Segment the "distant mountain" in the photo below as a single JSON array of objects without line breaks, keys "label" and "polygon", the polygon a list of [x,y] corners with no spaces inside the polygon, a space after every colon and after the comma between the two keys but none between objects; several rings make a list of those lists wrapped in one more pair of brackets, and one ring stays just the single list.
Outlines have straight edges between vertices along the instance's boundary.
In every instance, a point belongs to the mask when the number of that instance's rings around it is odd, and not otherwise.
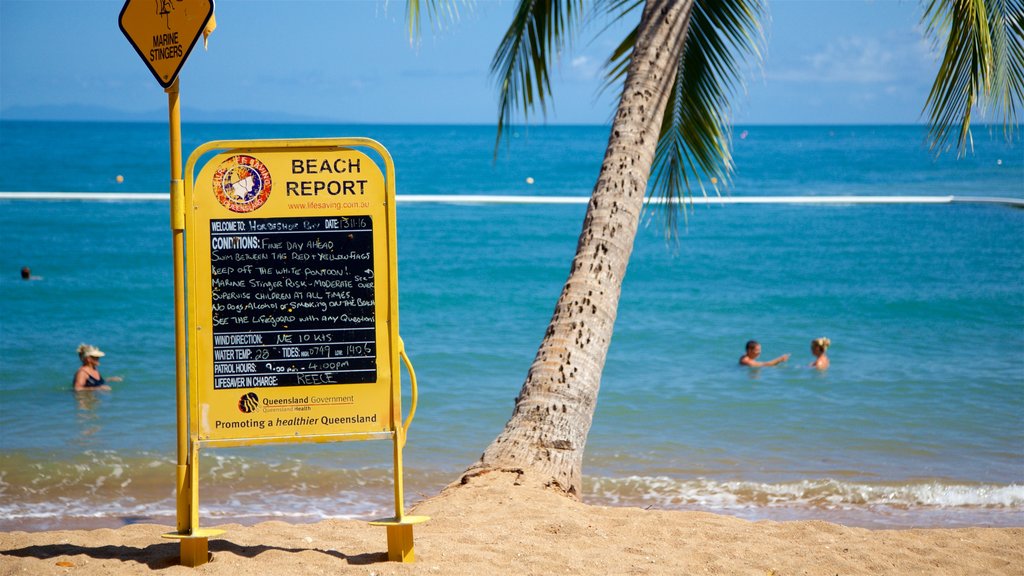
[{"label": "distant mountain", "polygon": [[[14,106],[0,109],[0,120],[86,121],[131,122],[157,122],[166,121],[168,113],[166,109],[157,108],[141,112],[130,112],[97,106],[79,105],[43,105],[41,106]],[[242,110],[222,111],[201,110],[183,106],[181,119],[185,122],[215,122],[232,123],[236,122],[257,123],[350,123],[345,120],[293,114],[271,111]]]}]

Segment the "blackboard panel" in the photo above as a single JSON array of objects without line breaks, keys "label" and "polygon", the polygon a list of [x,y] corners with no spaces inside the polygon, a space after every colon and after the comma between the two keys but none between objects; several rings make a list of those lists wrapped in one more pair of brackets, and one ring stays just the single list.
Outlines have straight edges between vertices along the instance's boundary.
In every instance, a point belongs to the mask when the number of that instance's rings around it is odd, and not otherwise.
[{"label": "blackboard panel", "polygon": [[377,361],[372,220],[371,216],[321,217],[210,220],[213,346],[213,386],[214,390],[331,384],[373,383],[377,380]]}]

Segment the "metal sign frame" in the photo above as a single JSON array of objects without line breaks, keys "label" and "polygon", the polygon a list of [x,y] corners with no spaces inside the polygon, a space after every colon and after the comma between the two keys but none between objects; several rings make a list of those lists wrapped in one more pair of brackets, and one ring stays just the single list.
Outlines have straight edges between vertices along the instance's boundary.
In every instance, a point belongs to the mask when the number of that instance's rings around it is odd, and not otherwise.
[{"label": "metal sign frame", "polygon": [[[401,421],[397,287],[397,264],[393,165],[386,149],[370,139],[257,140],[207,143],[193,152],[186,167],[186,180],[189,328],[190,434],[207,446],[234,446],[266,443],[317,442],[390,438]],[[342,227],[359,216],[370,219],[373,242],[373,252],[354,257],[371,256],[373,295],[365,295],[373,304],[364,312],[376,315],[374,345],[376,378],[374,382],[263,387],[244,383],[277,378],[266,370],[294,370],[282,351],[298,356],[298,347],[267,342],[240,348],[238,352],[259,353],[270,358],[257,362],[216,362],[210,353],[217,325],[229,318],[218,319],[213,298],[230,294],[261,298],[262,282],[251,277],[224,278],[227,285],[246,284],[244,291],[217,285],[210,273],[212,224],[230,228],[223,240],[267,244],[269,239],[297,238],[332,246],[330,254],[301,255],[292,250],[268,255],[283,258],[275,259],[212,262],[217,273],[242,267],[251,273],[263,264],[276,281],[265,284],[281,284],[279,271],[292,266],[302,269],[293,284],[302,284],[325,257],[337,257],[351,245],[340,241],[335,246],[329,238],[353,239],[349,229],[305,232],[301,229],[319,224],[318,219],[337,219]],[[282,321],[266,324],[277,337],[301,335],[292,331],[302,315],[302,304],[291,300],[268,319]],[[247,176],[257,181],[248,191],[249,201],[243,205],[221,195],[232,179]],[[300,219],[294,232],[273,232],[259,237],[252,227],[266,221],[281,227],[291,216]],[[341,410],[339,418],[365,417],[366,423],[323,424],[338,421],[335,399],[345,398],[352,404]],[[215,150],[221,151],[205,163],[199,177],[194,177],[195,159]],[[255,375],[217,376],[215,368],[242,368]],[[358,146],[377,152],[384,161],[387,176]],[[350,269],[366,260],[336,261],[353,277]],[[240,388],[215,389],[220,381],[240,381]],[[356,163],[359,173],[335,174],[331,169],[344,170]],[[246,397],[256,404],[251,412],[244,412]],[[234,250],[249,259],[257,250]],[[263,300],[254,315],[269,308]],[[342,351],[338,345],[331,345],[331,355]],[[259,329],[250,324],[241,329],[253,332]],[[335,340],[346,331],[334,331]],[[263,339],[254,333],[247,340]],[[217,254],[231,254],[232,250],[220,250]],[[278,301],[269,302],[274,311]]]},{"label": "metal sign frame", "polygon": [[[405,515],[402,452],[418,399],[416,377],[399,336],[395,196],[395,170],[390,154],[381,144],[366,137],[280,140],[230,140],[209,142],[194,150],[186,164],[183,196],[187,297],[187,399],[179,393],[179,451],[188,451],[187,463],[178,469],[178,531],[164,537],[182,539],[182,560],[194,566],[205,561],[207,539],[221,532],[199,528],[199,449],[204,446],[219,447],[304,442],[327,442],[389,439],[393,442],[395,516],[370,522],[387,528],[389,560],[408,562],[414,561],[412,526],[428,518]],[[230,251],[254,250],[253,254],[224,258],[252,275],[252,266],[241,262],[256,258],[301,260],[309,254],[288,252],[259,252],[268,246],[279,246],[269,233],[304,241],[338,274],[350,274],[346,258],[364,259],[366,254],[353,250],[336,254],[332,242],[319,236],[335,238],[342,219],[370,218],[369,229],[357,222],[339,242],[354,242],[356,232],[372,233],[372,302],[359,304],[374,308],[374,379],[349,382],[315,377],[312,384],[290,382],[287,391],[269,393],[248,364],[252,350],[270,351],[266,363],[284,376],[308,373],[313,359],[300,358],[290,367],[279,344],[243,338],[237,350],[217,360],[214,324],[243,323],[250,319],[218,319],[213,301],[215,288],[243,286],[251,277],[232,276],[237,270],[220,271],[214,260],[214,247]],[[352,404],[364,403],[380,420],[347,416],[313,418],[294,416],[271,433],[218,434],[216,422],[227,422],[232,409],[243,414],[235,422],[253,422],[251,411],[286,409],[310,412],[326,402],[297,402],[292,396],[322,389],[334,399],[344,390],[351,390]],[[410,410],[402,421],[400,360],[406,365],[411,381]],[[226,377],[227,389],[217,389],[217,361],[223,367],[242,363],[241,376]],[[292,315],[259,320],[279,326],[278,339],[293,332],[292,323],[304,320]],[[309,274],[311,270],[269,267],[259,274]],[[256,390],[271,401],[248,400],[249,390]],[[363,150],[376,153],[383,162],[384,172]],[[336,174],[356,167],[361,178]],[[252,297],[249,293],[230,296],[236,303]],[[214,286],[214,277],[223,272],[223,283]],[[358,196],[347,209],[343,199]],[[321,194],[340,201],[317,201]],[[199,177],[195,173],[198,162],[204,159]],[[341,328],[336,333],[369,328]],[[270,232],[261,222],[274,224]],[[222,229],[230,232],[213,239]]]}]

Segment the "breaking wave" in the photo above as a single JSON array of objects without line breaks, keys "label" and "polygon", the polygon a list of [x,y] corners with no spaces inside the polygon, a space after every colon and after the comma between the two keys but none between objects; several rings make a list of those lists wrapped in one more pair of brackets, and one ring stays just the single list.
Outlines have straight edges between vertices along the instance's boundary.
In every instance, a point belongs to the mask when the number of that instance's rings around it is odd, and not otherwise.
[{"label": "breaking wave", "polygon": [[957,525],[986,525],[1015,526],[1024,525],[1024,485],[961,484],[938,481],[909,482],[904,484],[863,483],[826,479],[773,483],[730,481],[701,478],[680,480],[662,476],[653,477],[632,476],[621,478],[593,478],[585,487],[586,500],[592,504],[624,505],[677,510],[701,510],[729,514],[756,520],[820,519],[873,527],[914,526],[940,524],[947,527]]}]

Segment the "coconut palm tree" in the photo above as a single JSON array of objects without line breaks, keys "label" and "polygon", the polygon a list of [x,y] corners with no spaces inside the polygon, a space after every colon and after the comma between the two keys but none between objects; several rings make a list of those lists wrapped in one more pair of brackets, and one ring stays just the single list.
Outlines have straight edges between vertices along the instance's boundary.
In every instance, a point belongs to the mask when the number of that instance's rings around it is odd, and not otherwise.
[{"label": "coconut palm tree", "polygon": [[[569,275],[506,427],[462,478],[463,482],[486,472],[510,472],[518,481],[543,484],[579,496],[583,454],[596,405],[607,351],[611,340],[622,285],[646,197],[667,198],[669,227],[673,226],[674,207],[705,177],[727,182],[731,169],[727,115],[729,98],[739,82],[739,65],[746,57],[759,55],[764,0],[605,0],[595,4],[581,0],[520,0],[511,24],[493,60],[492,70],[500,80],[498,139],[518,110],[526,119],[538,106],[542,111],[550,94],[549,67],[583,21],[585,10],[603,10],[620,17],[641,8],[640,22],[609,58],[609,84],[624,80],[603,163],[590,199]],[[929,99],[932,142],[940,145],[959,122],[958,150],[969,144],[971,113],[980,99],[998,103],[1006,126],[1012,126],[1024,85],[1024,39],[1021,0],[930,0],[925,11],[929,34],[946,40],[945,55]],[[419,2],[410,0],[410,24],[419,13]],[[443,13],[438,2],[429,2],[431,14]]]},{"label": "coconut palm tree", "polygon": [[[615,114],[602,167],[589,202],[569,276],[506,427],[467,474],[498,470],[514,471],[516,475],[574,494],[580,494],[582,459],[597,400],[605,360],[612,335],[622,285],[649,187],[673,199],[686,191],[698,172],[725,177],[730,166],[725,113],[729,91],[738,79],[738,56],[758,51],[762,6],[759,0],[649,0],[644,3],[620,1],[603,5],[614,10],[643,7],[639,24],[609,60],[613,79],[624,77],[619,105]],[[501,76],[502,90],[499,130],[510,122],[514,101],[522,104],[524,113],[549,90],[547,60],[579,23],[587,2],[522,2],[494,60],[493,70]]]}]

